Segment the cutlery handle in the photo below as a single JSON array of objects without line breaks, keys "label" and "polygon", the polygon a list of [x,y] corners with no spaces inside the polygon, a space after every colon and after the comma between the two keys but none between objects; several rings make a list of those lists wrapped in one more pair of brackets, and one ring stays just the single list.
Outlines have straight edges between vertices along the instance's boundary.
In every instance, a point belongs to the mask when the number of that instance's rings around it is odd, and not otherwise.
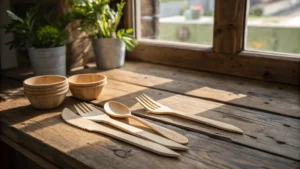
[{"label": "cutlery handle", "polygon": [[162,137],[148,132],[135,127],[133,127],[124,123],[111,119],[110,120],[106,122],[119,129],[136,136],[152,141],[160,144],[172,149],[183,150],[187,150],[187,147],[184,146],[180,144]]},{"label": "cutlery handle", "polygon": [[91,131],[103,134],[128,143],[141,148],[152,152],[160,155],[172,157],[179,157],[180,155],[172,150],[159,144],[148,141],[129,134],[123,133],[119,131],[103,126],[102,126],[98,128],[96,127],[92,130]]},{"label": "cutlery handle", "polygon": [[203,117],[193,115],[189,115],[182,112],[174,111],[173,112],[169,112],[180,117],[190,120],[202,123],[213,127],[221,129],[232,132],[243,134],[243,131],[239,128],[233,125],[218,121],[210,119]]},{"label": "cutlery handle", "polygon": [[132,118],[147,126],[163,136],[169,139],[179,143],[182,144],[187,144],[188,142],[188,138],[184,136],[183,135],[176,132],[167,128],[154,124],[142,119],[135,116],[130,116],[130,118]]}]

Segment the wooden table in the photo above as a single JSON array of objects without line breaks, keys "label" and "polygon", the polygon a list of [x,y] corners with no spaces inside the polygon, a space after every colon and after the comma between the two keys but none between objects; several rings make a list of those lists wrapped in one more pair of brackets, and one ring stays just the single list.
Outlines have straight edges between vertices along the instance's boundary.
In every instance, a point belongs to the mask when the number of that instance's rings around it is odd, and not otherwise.
[{"label": "wooden table", "polygon": [[[31,75],[24,70],[13,70],[2,72],[1,82],[0,105],[2,153],[7,149],[13,150],[31,162],[22,162],[33,167],[28,168],[74,168],[82,169],[103,168],[107,169],[112,168],[146,168],[180,168],[184,169],[193,168],[216,168],[227,169],[231,168],[252,169],[300,169],[300,93],[298,87],[252,80],[222,75],[138,62],[127,61],[123,68],[101,72],[110,79],[103,92],[101,99],[92,102],[102,107],[106,101],[113,100],[121,102],[130,107],[134,114],[153,122],[181,133],[189,138],[188,152],[179,152],[182,156],[178,159],[168,158],[156,155],[122,142],[100,134],[90,133],[64,123],[60,116],[61,111],[65,106],[69,106],[76,101],[70,95],[63,105],[56,109],[43,111],[32,108],[23,94],[21,80]],[[168,106],[185,112],[229,123],[237,126],[246,131],[244,135],[233,134],[203,125],[191,122],[189,128],[182,125],[188,122],[181,119],[168,116],[157,116],[147,113],[133,98],[143,93]],[[3,159],[7,162],[3,165],[24,168],[21,162],[10,162],[16,155],[5,153]],[[73,70],[72,74],[88,72],[100,72],[91,64],[84,69]],[[145,127],[133,121],[122,121],[136,125],[147,130]],[[194,126],[198,130],[192,130]]]}]

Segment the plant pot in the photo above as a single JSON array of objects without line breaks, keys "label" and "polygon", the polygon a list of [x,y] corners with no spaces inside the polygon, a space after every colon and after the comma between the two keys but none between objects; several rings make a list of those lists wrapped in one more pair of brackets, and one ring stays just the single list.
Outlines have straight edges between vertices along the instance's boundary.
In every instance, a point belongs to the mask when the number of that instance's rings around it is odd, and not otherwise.
[{"label": "plant pot", "polygon": [[64,46],[59,46],[61,47],[47,48],[30,48],[29,51],[29,55],[30,61],[33,71],[35,75],[59,75],[66,76],[66,47]]},{"label": "plant pot", "polygon": [[93,47],[95,55],[95,59],[96,63],[98,69],[111,69],[115,68],[120,67],[124,64],[125,58],[125,51],[126,47],[124,42],[122,40],[115,38],[106,39],[104,38],[101,38],[97,39],[93,39],[92,42]]},{"label": "plant pot", "polygon": [[192,19],[200,19],[200,18],[202,15],[202,10],[193,10],[191,11],[192,13]]}]

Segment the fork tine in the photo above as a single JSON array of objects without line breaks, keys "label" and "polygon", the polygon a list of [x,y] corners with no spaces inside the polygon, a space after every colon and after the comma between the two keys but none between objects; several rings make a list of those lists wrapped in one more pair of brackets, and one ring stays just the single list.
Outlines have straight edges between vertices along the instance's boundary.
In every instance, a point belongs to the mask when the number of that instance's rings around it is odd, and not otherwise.
[{"label": "fork tine", "polygon": [[82,103],[92,111],[95,110],[99,110],[97,109],[92,105],[88,103],[84,102]]},{"label": "fork tine", "polygon": [[89,111],[87,112],[94,110],[90,108],[87,103],[83,102],[80,102],[80,103],[82,106],[83,107],[87,110]]},{"label": "fork tine", "polygon": [[150,97],[143,93],[142,95],[148,100],[154,104],[159,107],[161,107],[161,104],[160,104],[152,99]]},{"label": "fork tine", "polygon": [[149,107],[153,109],[156,109],[158,107],[154,105],[148,101],[142,96],[137,97],[145,104]]},{"label": "fork tine", "polygon": [[158,105],[153,103],[153,101],[150,101],[146,96],[142,95],[141,96],[144,100],[145,101],[149,104],[150,104],[154,107],[157,108],[161,107],[159,106]]},{"label": "fork tine", "polygon": [[81,102],[76,105],[80,108],[81,108],[81,111],[82,109],[84,113],[87,113],[91,110],[89,110],[85,107],[83,106]]},{"label": "fork tine", "polygon": [[145,108],[150,111],[153,111],[153,109],[149,107],[145,104],[142,102],[144,101],[142,101],[137,97],[134,98]]},{"label": "fork tine", "polygon": [[74,106],[76,110],[79,114],[81,116],[85,116],[84,112],[75,104]]}]

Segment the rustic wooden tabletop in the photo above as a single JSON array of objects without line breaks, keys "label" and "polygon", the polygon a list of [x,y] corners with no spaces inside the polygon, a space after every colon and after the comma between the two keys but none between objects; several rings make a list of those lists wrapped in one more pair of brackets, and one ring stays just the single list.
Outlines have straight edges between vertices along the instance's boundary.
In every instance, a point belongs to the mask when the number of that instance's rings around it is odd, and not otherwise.
[{"label": "rustic wooden tabletop", "polygon": [[[91,103],[102,107],[106,101],[112,100],[121,102],[128,106],[134,114],[152,122],[176,131],[188,137],[190,141],[188,145],[189,151],[185,152],[179,152],[182,156],[178,159],[168,158],[151,153],[117,140],[108,137],[104,135],[87,132],[64,123],[60,116],[63,107],[72,107],[78,100],[68,96],[64,104],[55,109],[43,111],[34,109],[23,95],[22,80],[30,75],[21,70],[2,71],[0,94],[1,140],[17,150],[23,152],[41,166],[48,168],[76,168],[80,169],[109,168],[214,168],[247,168],[298,169],[300,165],[300,94],[299,87],[252,80],[222,75],[138,62],[128,61],[121,69],[102,71],[108,78],[108,83],[105,88],[100,99]],[[153,115],[148,113],[138,104],[134,98],[143,92],[163,104],[186,113],[205,117],[232,124],[244,130],[244,135],[235,134],[167,115]],[[73,74],[88,72],[100,72],[91,64],[84,69],[78,69],[71,72]],[[122,120],[122,122],[131,124],[152,132],[148,128],[133,120]]]}]

